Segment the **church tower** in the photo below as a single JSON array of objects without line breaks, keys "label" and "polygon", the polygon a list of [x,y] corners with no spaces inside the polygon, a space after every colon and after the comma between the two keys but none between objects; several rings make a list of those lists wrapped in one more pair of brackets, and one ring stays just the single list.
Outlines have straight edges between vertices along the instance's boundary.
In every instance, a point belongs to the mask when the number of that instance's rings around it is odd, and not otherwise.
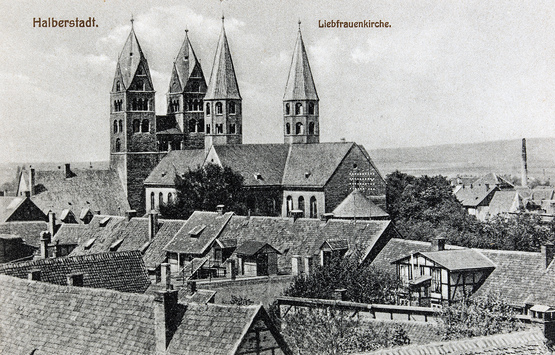
[{"label": "church tower", "polygon": [[222,28],[218,43],[211,74],[206,94],[204,98],[204,110],[206,126],[205,128],[206,132],[205,147],[208,148],[213,145],[236,144],[242,144],[242,99],[240,94],[224,25],[224,17],[222,17]]},{"label": "church tower", "polygon": [[121,179],[131,207],[140,213],[144,211],[144,205],[143,181],[159,160],[156,138],[155,94],[147,60],[144,55],[135,33],[132,18],[131,23],[131,30],[117,61],[116,71],[110,96],[110,167],[118,172]]},{"label": "church tower", "polygon": [[284,143],[319,143],[319,101],[312,75],[305,47],[303,41],[299,22],[299,29],[286,86],[283,100],[284,124]]},{"label": "church tower", "polygon": [[[174,116],[176,125],[183,133],[183,141],[181,149],[204,149],[205,131],[204,111],[203,99],[206,93],[207,86],[200,63],[195,54],[188,36],[188,31],[186,30],[185,39],[175,59],[171,76],[169,89],[167,95],[167,110],[168,116]],[[164,147],[159,147],[161,151],[168,150]]]}]

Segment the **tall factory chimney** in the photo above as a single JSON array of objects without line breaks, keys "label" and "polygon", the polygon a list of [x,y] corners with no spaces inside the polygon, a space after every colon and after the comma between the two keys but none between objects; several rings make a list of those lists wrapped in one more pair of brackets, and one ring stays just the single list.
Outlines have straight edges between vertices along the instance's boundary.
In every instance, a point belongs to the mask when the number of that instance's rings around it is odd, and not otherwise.
[{"label": "tall factory chimney", "polygon": [[527,181],[528,183],[528,176],[527,161],[526,144],[526,140],[524,137],[522,140],[522,162],[521,181],[522,179],[521,185],[524,187],[528,186]]}]

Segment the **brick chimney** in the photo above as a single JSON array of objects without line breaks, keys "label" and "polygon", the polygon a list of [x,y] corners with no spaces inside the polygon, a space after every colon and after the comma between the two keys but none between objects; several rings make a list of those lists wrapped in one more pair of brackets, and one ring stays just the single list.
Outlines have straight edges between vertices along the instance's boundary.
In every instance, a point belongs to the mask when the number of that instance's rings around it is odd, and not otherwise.
[{"label": "brick chimney", "polygon": [[133,218],[137,216],[137,211],[135,210],[129,210],[125,212],[126,217],[127,221],[129,221]]},{"label": "brick chimney", "polygon": [[149,241],[152,241],[156,235],[158,231],[158,213],[153,210],[149,212]]},{"label": "brick chimney", "polygon": [[168,263],[162,263],[161,266],[161,285],[165,287],[165,290],[170,290],[172,289],[171,280],[171,273],[170,264]]},{"label": "brick chimney", "polygon": [[38,269],[33,269],[28,272],[28,278],[29,280],[40,281],[41,279],[41,271]]},{"label": "brick chimney", "polygon": [[175,330],[178,321],[175,316],[180,312],[177,311],[178,301],[178,290],[166,290],[156,292],[154,302],[155,341],[155,353],[158,355],[166,354],[166,350],[172,335]]},{"label": "brick chimney", "polygon": [[224,213],[225,205],[221,204],[217,205],[216,207],[218,215],[223,215]]},{"label": "brick chimney", "polygon": [[64,166],[64,177],[67,179],[72,177],[72,171],[71,173],[70,163],[66,163]]},{"label": "brick chimney", "polygon": [[333,299],[340,301],[345,301],[346,289],[335,289],[333,292]]},{"label": "brick chimney", "polygon": [[304,212],[301,210],[293,210],[290,212],[293,219],[293,221],[295,221],[303,216]]},{"label": "brick chimney", "polygon": [[84,277],[83,273],[74,273],[67,275],[67,285],[70,286],[82,287],[84,285],[83,281],[83,277]]},{"label": "brick chimney", "polygon": [[28,175],[29,177],[29,197],[34,195],[35,191],[36,180],[35,173],[35,169],[30,167]]},{"label": "brick chimney", "polygon": [[53,237],[55,232],[55,226],[56,216],[54,212],[50,211],[48,214],[47,230],[51,237]]},{"label": "brick chimney", "polygon": [[555,254],[555,245],[549,242],[542,246],[541,247],[541,252],[542,256],[545,261],[545,267],[548,268],[554,258]]},{"label": "brick chimney", "polygon": [[333,218],[334,216],[334,214],[332,213],[324,213],[321,218],[321,220],[326,222]]},{"label": "brick chimney", "polygon": [[47,259],[48,257],[48,244],[50,244],[51,240],[51,235],[48,231],[44,231],[40,233],[40,258],[43,259]]},{"label": "brick chimney", "polygon": [[438,236],[432,240],[432,251],[441,251],[445,250],[445,238],[442,236]]}]

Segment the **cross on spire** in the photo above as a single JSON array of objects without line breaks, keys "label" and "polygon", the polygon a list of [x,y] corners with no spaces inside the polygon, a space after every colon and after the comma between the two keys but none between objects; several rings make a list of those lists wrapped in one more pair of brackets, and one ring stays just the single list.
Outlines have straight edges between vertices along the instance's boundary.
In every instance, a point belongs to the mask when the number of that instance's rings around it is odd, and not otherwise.
[{"label": "cross on spire", "polygon": [[132,28],[133,28],[134,20],[133,14],[131,14],[131,19],[130,20]]}]

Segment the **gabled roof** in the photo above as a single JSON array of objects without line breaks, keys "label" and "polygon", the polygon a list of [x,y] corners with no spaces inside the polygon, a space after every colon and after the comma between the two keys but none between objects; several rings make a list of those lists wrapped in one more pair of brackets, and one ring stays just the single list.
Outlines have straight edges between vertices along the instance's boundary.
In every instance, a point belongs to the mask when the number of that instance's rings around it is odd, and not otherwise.
[{"label": "gabled roof", "polygon": [[161,185],[174,186],[176,182],[176,177],[178,177],[190,170],[194,170],[203,165],[206,155],[205,151],[202,148],[197,150],[177,150],[169,152],[152,171],[144,182],[145,185]]},{"label": "gabled roof", "polygon": [[389,217],[389,214],[375,204],[362,193],[358,190],[353,190],[333,211],[334,218],[362,218],[366,219],[377,218],[385,218]]},{"label": "gabled roof", "polygon": [[535,201],[550,200],[552,200],[555,195],[555,190],[552,188],[548,187],[544,187],[540,188],[538,187],[532,190],[532,192],[531,199]]},{"label": "gabled roof", "polygon": [[30,199],[23,197],[0,196],[0,223],[19,221],[46,221],[47,217]]},{"label": "gabled roof", "polygon": [[[167,245],[165,246],[164,250],[171,252],[185,253],[189,254],[200,255],[204,254],[207,249],[220,234],[222,230],[228,222],[233,214],[231,211],[222,215],[216,212],[195,211]],[[199,234],[192,235],[191,231],[200,226],[205,226]]]},{"label": "gabled roof", "polygon": [[474,181],[473,184],[475,186],[487,185],[492,186],[497,186],[501,189],[510,188],[514,188],[514,185],[505,179],[498,175],[492,172],[491,172],[487,174]]},{"label": "gabled roof", "polygon": [[172,85],[175,79],[179,80],[180,91],[186,91],[186,89],[189,79],[193,74],[198,75],[204,80],[201,67],[188,36],[188,32],[187,29],[184,41],[174,61],[174,71],[172,74],[172,78],[170,81],[170,92],[179,92],[172,89]]},{"label": "gabled roof", "polygon": [[332,250],[344,250],[349,248],[348,240],[344,239],[337,239],[335,240],[327,240],[322,244],[321,248],[325,245],[331,249]]},{"label": "gabled roof", "polygon": [[497,190],[494,194],[492,199],[489,204],[489,214],[494,215],[511,212],[516,212],[525,207],[520,195],[517,191],[513,190]]},{"label": "gabled roof", "polygon": [[147,62],[136,36],[133,25],[118,59],[117,68],[117,72],[120,71],[125,89],[128,89],[134,78],[138,68],[141,64],[145,66],[145,71],[149,81],[151,82],[150,75],[148,68]]},{"label": "gabled roof", "polygon": [[47,222],[39,221],[31,221],[27,222],[14,222],[0,223],[0,233],[5,234],[13,234],[22,237],[25,243],[36,248],[40,248],[40,233],[47,230]]},{"label": "gabled roof", "polygon": [[[111,245],[114,241],[113,236],[117,230],[122,229],[127,218],[118,216],[95,215],[88,225],[63,224],[52,239],[52,243],[64,244],[77,246],[70,255],[94,254],[110,251],[105,247]],[[94,238],[94,243],[87,249],[84,248],[84,243]]]},{"label": "gabled roof", "polygon": [[319,99],[313,79],[308,58],[302,37],[299,22],[299,30],[294,50],[284,95],[284,100],[317,100]]},{"label": "gabled roof", "polygon": [[456,198],[461,202],[464,207],[474,207],[478,206],[484,202],[494,191],[498,190],[498,187],[494,185],[487,186],[483,185],[475,186],[474,185],[470,187],[465,186],[457,190],[455,194]]},{"label": "gabled roof", "polygon": [[215,55],[211,74],[206,94],[204,98],[206,100],[221,99],[236,99],[240,100],[241,98],[231,55],[222,17],[222,26],[221,33],[219,38]]},{"label": "gabled roof", "polygon": [[282,254],[280,252],[269,244],[268,243],[254,240],[249,240],[251,241],[246,241],[239,245],[234,252],[236,255],[252,256],[256,254],[262,249],[267,246],[272,249],[276,251],[278,254]]},{"label": "gabled roof", "polygon": [[0,274],[8,275],[26,279],[31,270],[41,270],[41,281],[61,285],[67,285],[67,275],[77,273],[82,273],[84,286],[86,287],[110,289],[125,292],[144,293],[150,284],[146,268],[139,252],[134,251],[127,252],[105,253],[79,256],[44,259],[15,263],[0,264]]},{"label": "gabled roof", "polygon": [[[416,255],[419,254],[429,259],[451,271],[456,271],[476,269],[481,269],[494,268],[495,266],[490,260],[480,253],[472,249],[451,249],[453,250],[431,251],[427,251],[417,252]],[[408,257],[404,257],[401,259],[405,259]]]}]

